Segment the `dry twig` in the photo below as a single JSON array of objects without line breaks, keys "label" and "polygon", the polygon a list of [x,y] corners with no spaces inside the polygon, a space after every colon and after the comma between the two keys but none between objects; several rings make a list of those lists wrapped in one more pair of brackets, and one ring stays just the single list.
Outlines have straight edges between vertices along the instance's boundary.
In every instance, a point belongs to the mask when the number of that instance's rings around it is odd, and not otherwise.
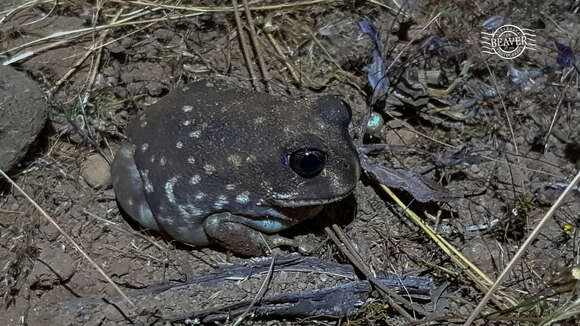
[{"label": "dry twig", "polygon": [[250,37],[257,57],[262,76],[267,92],[271,93],[271,88],[269,84],[269,76],[267,68],[265,64],[259,42],[257,40],[257,36],[255,28],[253,19],[251,13],[247,0],[243,0],[244,7],[250,33]]},{"label": "dry twig", "polygon": [[386,298],[387,302],[405,318],[410,321],[415,319],[397,303],[397,301],[406,305],[411,309],[423,314],[426,314],[418,306],[414,305],[399,295],[390,290],[377,281],[360,256],[353,247],[340,228],[336,225],[332,225],[332,229],[328,227],[325,227],[325,232],[338,247],[343,254],[348,257],[352,264],[364,274],[368,281],[380,290],[379,292]]},{"label": "dry twig", "polygon": [[255,90],[260,90],[257,86],[257,81],[254,70],[253,66],[252,59],[245,35],[238,9],[238,4],[237,0],[232,0],[232,4],[234,13],[235,21],[237,26],[238,34],[244,57],[251,80],[253,86]]}]

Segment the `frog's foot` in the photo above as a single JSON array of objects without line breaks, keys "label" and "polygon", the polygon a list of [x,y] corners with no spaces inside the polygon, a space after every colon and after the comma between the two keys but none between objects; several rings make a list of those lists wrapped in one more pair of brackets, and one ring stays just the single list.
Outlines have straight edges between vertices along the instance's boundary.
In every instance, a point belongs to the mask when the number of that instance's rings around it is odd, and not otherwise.
[{"label": "frog's foot", "polygon": [[258,230],[260,221],[256,221],[242,216],[233,215],[229,213],[220,213],[209,216],[204,223],[204,229],[208,237],[214,242],[231,251],[244,256],[260,256],[265,254],[275,247],[286,246],[296,248],[303,253],[307,253],[312,250],[309,246],[298,242],[292,239],[286,238],[276,234],[270,235],[262,232]]}]

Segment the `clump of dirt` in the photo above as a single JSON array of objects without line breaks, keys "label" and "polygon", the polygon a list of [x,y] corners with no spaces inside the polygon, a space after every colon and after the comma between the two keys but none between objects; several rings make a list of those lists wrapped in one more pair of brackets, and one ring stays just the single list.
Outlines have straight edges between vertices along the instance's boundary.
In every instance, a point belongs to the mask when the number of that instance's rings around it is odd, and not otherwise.
[{"label": "clump of dirt", "polygon": [[[430,278],[437,286],[430,297],[416,295],[412,301],[430,307],[422,318],[439,318],[442,324],[462,323],[578,170],[579,70],[559,59],[555,40],[577,54],[578,3],[534,1],[525,7],[503,2],[408,2],[399,5],[375,2],[274,2],[250,4],[259,51],[254,50],[243,11],[242,18],[258,90],[265,91],[257,55],[262,57],[273,93],[294,96],[341,95],[353,109],[353,133],[358,143],[391,145],[369,160],[389,168],[415,172],[438,189],[443,187],[461,199],[438,203],[418,203],[406,191],[394,190],[406,207],[419,214],[424,222],[482,272],[457,262],[457,255],[444,252],[368,174],[363,176],[350,203],[357,217],[341,226],[370,270]],[[247,82],[250,78],[230,2],[99,2],[100,7],[81,1],[54,2],[13,0],[0,5],[0,60],[28,74],[39,84],[49,105],[49,124],[11,176],[125,292],[209,273],[219,267],[250,261],[215,248],[189,248],[161,235],[142,231],[119,213],[104,160],[95,154],[99,151],[110,159],[124,138],[124,127],[141,109],[188,82],[209,77],[229,76]],[[0,192],[0,293],[3,303],[0,325],[20,325],[52,315],[45,312],[66,302],[86,303],[117,295],[117,291],[19,191],[3,182]],[[540,232],[485,310],[490,314],[483,323],[538,323],[554,316],[570,321],[578,308],[571,303],[577,298],[578,217],[580,190],[576,187]],[[262,277],[225,282],[217,293],[201,287],[189,292],[155,297],[135,310],[140,322],[154,323],[164,316],[154,314],[156,303],[164,313],[173,310],[185,313],[179,302],[188,301],[187,309],[202,310],[254,299],[264,283]],[[536,47],[511,61],[481,52],[482,22],[499,15],[504,23],[534,30]],[[368,82],[368,67],[373,61],[374,42],[360,30],[359,21],[368,17],[381,33],[377,43],[384,55],[388,92],[370,106],[373,91]],[[287,274],[273,273],[266,296],[289,290],[298,291],[336,285],[329,277],[319,275],[313,288],[312,275],[303,270]],[[341,321],[404,325],[404,319],[376,293],[356,314]],[[61,323],[123,325],[131,322],[121,307],[110,305],[105,309],[59,316]],[[297,237],[315,245],[314,256],[341,263],[350,263],[315,223],[303,226]],[[372,136],[355,133],[364,125],[371,109],[386,121]],[[274,319],[282,324],[337,323],[323,317]],[[245,324],[267,324],[272,321],[247,318]],[[544,300],[551,295],[560,300]],[[334,214],[347,214],[338,208]]]}]

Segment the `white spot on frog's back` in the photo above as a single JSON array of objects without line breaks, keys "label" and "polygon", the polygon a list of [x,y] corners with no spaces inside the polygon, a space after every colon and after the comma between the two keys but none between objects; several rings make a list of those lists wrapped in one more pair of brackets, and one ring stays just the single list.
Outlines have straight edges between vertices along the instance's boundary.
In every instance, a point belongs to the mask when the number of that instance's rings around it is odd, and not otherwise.
[{"label": "white spot on frog's back", "polygon": [[248,156],[247,156],[245,160],[247,164],[252,164],[256,162],[257,162],[257,157],[254,155],[250,155]]},{"label": "white spot on frog's back", "polygon": [[212,175],[216,170],[215,166],[214,166],[210,164],[205,164],[203,167],[204,172],[209,175]]},{"label": "white spot on frog's back", "polygon": [[201,179],[200,175],[195,175],[190,178],[189,183],[192,185],[197,185],[201,180]]},{"label": "white spot on frog's back", "polygon": [[168,215],[168,214],[164,212],[168,209],[162,206],[160,207],[160,211],[162,211],[165,213],[157,214],[156,215],[156,219],[160,221],[164,226],[165,227],[170,227],[174,225],[175,219],[172,215]]},{"label": "white spot on frog's back", "polygon": [[[138,170],[137,172],[137,169],[130,168],[129,171],[130,176],[129,176],[131,180],[139,180],[140,178],[140,174]],[[116,183],[118,183],[119,179],[116,175],[117,181]]]},{"label": "white spot on frog's back", "polygon": [[226,187],[227,190],[234,190],[236,189],[236,185],[234,184],[227,184]]},{"label": "white spot on frog's back", "polygon": [[165,157],[163,156],[162,156],[159,161],[160,166],[162,166],[162,167],[166,165],[167,162]]},{"label": "white spot on frog's back", "polygon": [[236,196],[235,201],[241,204],[247,204],[249,201],[249,192],[247,191],[245,191]]},{"label": "white spot on frog's back", "polygon": [[140,171],[141,177],[142,179],[144,184],[144,188],[147,193],[152,193],[154,192],[154,188],[149,177],[149,170],[145,169],[144,169]]},{"label": "white spot on frog's back", "polygon": [[263,180],[260,184],[261,188],[267,191],[267,192],[271,192],[272,191],[272,187],[270,182],[268,181]]},{"label": "white spot on frog's back", "polygon": [[255,118],[254,120],[254,124],[257,125],[262,125],[264,123],[265,119],[265,118],[260,116],[260,117]]},{"label": "white spot on frog's back", "polygon": [[170,203],[175,204],[176,202],[176,198],[173,189],[178,180],[178,177],[176,176],[167,181],[164,187],[167,198]]},{"label": "white spot on frog's back", "polygon": [[137,215],[144,226],[150,229],[159,231],[159,229],[157,223],[154,218],[150,208],[146,202],[142,202],[137,205]]},{"label": "white spot on frog's back", "polygon": [[176,148],[178,149],[182,149],[184,145],[182,141],[177,141],[176,144]]},{"label": "white spot on frog's back", "polygon": [[239,168],[242,164],[242,158],[237,154],[232,154],[227,157],[228,162],[232,164],[235,168]]},{"label": "white spot on frog's back", "polygon": [[193,110],[193,106],[189,105],[186,105],[182,107],[183,112],[191,112]]},{"label": "white spot on frog's back", "polygon": [[229,202],[226,196],[224,195],[219,195],[216,201],[214,202],[213,207],[218,210],[223,209],[225,205],[227,205]]},{"label": "white spot on frog's back", "polygon": [[188,220],[192,218],[193,217],[199,216],[204,214],[203,210],[196,207],[193,205],[189,204],[187,205],[179,205],[177,206],[180,214],[182,218]]}]

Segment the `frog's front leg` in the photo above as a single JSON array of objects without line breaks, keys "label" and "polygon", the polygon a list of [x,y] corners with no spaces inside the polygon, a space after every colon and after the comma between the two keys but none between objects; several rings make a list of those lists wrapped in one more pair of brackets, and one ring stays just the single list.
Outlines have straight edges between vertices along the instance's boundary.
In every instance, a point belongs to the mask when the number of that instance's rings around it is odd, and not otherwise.
[{"label": "frog's front leg", "polygon": [[219,213],[208,216],[204,222],[204,230],[207,235],[212,241],[233,252],[247,256],[258,256],[266,254],[269,249],[281,246],[289,246],[297,249],[303,253],[309,253],[312,249],[307,245],[298,243],[292,239],[286,238],[276,234],[266,234],[280,231],[286,228],[279,221],[266,219],[262,220],[256,220],[241,216],[228,213]]}]

